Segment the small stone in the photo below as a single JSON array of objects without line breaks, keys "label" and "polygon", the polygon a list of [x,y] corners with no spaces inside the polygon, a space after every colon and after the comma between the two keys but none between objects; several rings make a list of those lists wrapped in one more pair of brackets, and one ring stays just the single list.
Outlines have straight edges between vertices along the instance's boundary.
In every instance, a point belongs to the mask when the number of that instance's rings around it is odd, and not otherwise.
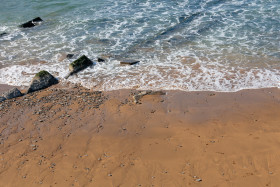
[{"label": "small stone", "polygon": [[124,60],[120,61],[120,64],[123,65],[133,65],[138,63],[141,62],[137,60],[133,60],[127,59],[128,60]]},{"label": "small stone", "polygon": [[73,58],[74,54],[68,54],[67,53],[66,58],[70,59]]},{"label": "small stone", "polygon": [[109,174],[107,175],[111,177],[112,175],[113,174]]},{"label": "small stone", "polygon": [[2,37],[8,34],[9,33],[4,32],[0,34],[0,37]]},{"label": "small stone", "polygon": [[7,99],[4,97],[0,96],[0,102],[5,101]]},{"label": "small stone", "polygon": [[196,179],[196,182],[202,182],[202,179]]},{"label": "small stone", "polygon": [[105,59],[101,57],[98,57],[97,60],[99,62],[105,62]]}]

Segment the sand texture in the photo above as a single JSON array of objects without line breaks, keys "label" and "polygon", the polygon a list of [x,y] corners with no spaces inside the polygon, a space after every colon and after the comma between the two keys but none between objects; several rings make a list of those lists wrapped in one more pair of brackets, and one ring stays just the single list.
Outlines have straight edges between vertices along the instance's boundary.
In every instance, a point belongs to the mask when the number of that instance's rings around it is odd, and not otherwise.
[{"label": "sand texture", "polygon": [[0,186],[95,186],[99,187],[116,186],[158,186],[162,187],[181,186],[205,186],[209,187],[224,186],[278,186],[280,182],[280,90],[275,88],[269,89],[245,90],[234,93],[194,92],[166,91],[166,95],[158,94],[142,96],[137,104],[132,97],[140,91],[132,90],[123,90],[108,92],[95,92],[76,86],[67,88],[58,85],[18,98],[5,101],[0,104]]}]

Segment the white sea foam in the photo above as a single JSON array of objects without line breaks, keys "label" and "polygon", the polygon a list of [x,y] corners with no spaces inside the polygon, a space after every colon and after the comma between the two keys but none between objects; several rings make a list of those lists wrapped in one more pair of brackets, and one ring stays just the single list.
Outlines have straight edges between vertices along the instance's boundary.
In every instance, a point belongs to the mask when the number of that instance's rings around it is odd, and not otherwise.
[{"label": "white sea foam", "polygon": [[[121,0],[117,1],[109,0],[102,1],[97,0],[95,4],[85,1],[76,4],[71,1],[57,5],[45,2],[47,7],[57,7],[52,13],[48,13],[42,24],[31,29],[20,29],[16,26],[20,24],[17,20],[0,26],[0,32],[8,32],[9,34],[0,38],[0,83],[15,85],[28,85],[35,73],[43,69],[48,70],[63,81],[76,82],[90,88],[106,90],[126,88],[149,89],[177,89],[189,91],[199,90],[232,91],[248,88],[279,87],[280,63],[280,39],[279,35],[280,23],[279,17],[280,13],[280,3],[276,1],[255,0],[251,1],[245,0],[222,1],[217,0],[195,1],[184,0],[174,1],[161,1],[149,0],[141,2]],[[126,67],[120,66],[118,60],[113,58],[108,62],[98,64],[66,80],[62,79],[68,72],[69,60],[60,60],[61,56],[73,52],[77,57],[84,54],[95,60],[97,56],[103,54],[111,56],[141,59],[140,65]],[[78,8],[69,8],[70,5]]]}]

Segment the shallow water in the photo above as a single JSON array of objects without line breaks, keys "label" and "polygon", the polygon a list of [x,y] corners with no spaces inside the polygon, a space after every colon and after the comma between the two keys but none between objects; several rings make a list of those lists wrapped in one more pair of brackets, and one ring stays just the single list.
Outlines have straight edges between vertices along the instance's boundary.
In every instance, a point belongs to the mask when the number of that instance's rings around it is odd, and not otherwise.
[{"label": "shallow water", "polygon": [[[188,91],[200,90],[233,91],[249,88],[280,87],[280,1],[276,0],[188,0],[165,0],[161,1],[149,0],[97,0],[65,1],[52,0],[44,1],[17,0],[9,2],[2,3],[0,9],[0,32],[10,33],[0,38],[0,84],[21,85],[28,85],[35,73],[43,69],[50,71],[61,80],[79,83],[90,88],[108,90],[127,88],[148,89],[178,89]],[[66,80],[62,78],[68,73],[68,66],[71,61],[62,57],[68,53],[75,53],[75,58],[84,54],[94,61],[102,54],[114,57],[105,62],[95,62],[94,66]],[[45,21],[38,26],[30,29],[19,29],[18,25],[39,16]],[[137,66],[120,66],[118,58],[132,58],[142,61]]]}]

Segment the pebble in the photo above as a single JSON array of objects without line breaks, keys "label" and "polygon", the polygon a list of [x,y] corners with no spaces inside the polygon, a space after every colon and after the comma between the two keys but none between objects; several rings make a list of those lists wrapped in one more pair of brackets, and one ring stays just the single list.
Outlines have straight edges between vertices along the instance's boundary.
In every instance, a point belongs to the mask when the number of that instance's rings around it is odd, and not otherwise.
[{"label": "pebble", "polygon": [[197,182],[202,182],[202,179],[196,179]]}]

